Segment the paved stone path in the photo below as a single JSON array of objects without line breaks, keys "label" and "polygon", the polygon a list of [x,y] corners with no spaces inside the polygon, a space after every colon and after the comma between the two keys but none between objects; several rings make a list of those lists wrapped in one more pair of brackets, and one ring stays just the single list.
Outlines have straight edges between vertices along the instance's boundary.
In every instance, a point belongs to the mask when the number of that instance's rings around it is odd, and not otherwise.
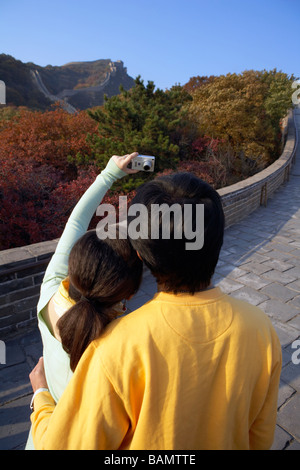
[{"label": "paved stone path", "polygon": [[[283,352],[283,364],[278,403],[278,416],[274,443],[272,449],[300,450],[300,363],[296,364],[300,358],[300,344],[296,349],[292,348],[294,341],[300,338],[300,143],[295,163],[290,176],[290,181],[280,188],[268,202],[267,207],[261,207],[242,221],[226,230],[224,244],[213,281],[232,296],[243,299],[263,309],[270,318],[279,336]],[[26,442],[29,425],[31,390],[28,375],[42,354],[39,331],[31,330],[6,342],[6,365],[0,366],[0,449],[23,449]],[[150,273],[146,272],[139,293],[129,302],[128,307],[133,311],[152,297],[156,290],[155,283]],[[300,110],[296,110],[297,126],[300,132]],[[294,352],[295,361],[291,360]]]}]

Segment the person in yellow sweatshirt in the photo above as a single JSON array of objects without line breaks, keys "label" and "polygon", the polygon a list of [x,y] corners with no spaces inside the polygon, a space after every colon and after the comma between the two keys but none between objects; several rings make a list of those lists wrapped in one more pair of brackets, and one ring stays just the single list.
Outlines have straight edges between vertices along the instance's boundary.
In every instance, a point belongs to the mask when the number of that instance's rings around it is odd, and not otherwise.
[{"label": "person in yellow sweatshirt", "polygon": [[[281,346],[270,320],[259,308],[224,294],[219,287],[214,287],[212,280],[223,240],[224,216],[219,194],[205,182],[188,173],[181,173],[157,178],[139,188],[132,204],[146,206],[150,225],[155,221],[151,211],[154,205],[169,208],[168,217],[158,216],[159,234],[145,238],[131,237],[131,243],[157,280],[158,290],[153,299],[131,314],[113,321],[99,338],[91,343],[81,358],[65,391],[57,404],[48,391],[41,359],[30,376],[34,392],[34,410],[31,417],[33,438],[36,449],[110,449],[128,450],[269,449],[272,445],[276,421],[278,388],[281,368]],[[191,244],[191,233],[195,240],[202,235],[203,243],[201,247]],[[182,220],[175,221],[175,210],[182,207]],[[200,206],[204,208],[202,224],[198,223],[202,212],[197,210]],[[168,238],[164,229],[168,222],[170,231]],[[135,219],[132,214],[128,219],[129,224]]]}]

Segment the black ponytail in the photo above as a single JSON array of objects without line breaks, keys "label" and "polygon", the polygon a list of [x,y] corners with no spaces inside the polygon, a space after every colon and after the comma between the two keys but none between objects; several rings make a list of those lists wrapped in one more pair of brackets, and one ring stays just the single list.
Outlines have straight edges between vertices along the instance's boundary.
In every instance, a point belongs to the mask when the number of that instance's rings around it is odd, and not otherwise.
[{"label": "black ponytail", "polygon": [[59,320],[57,325],[59,329],[62,344],[64,349],[70,355],[70,366],[72,371],[74,371],[78,363],[80,358],[90,342],[99,337],[107,324],[115,317],[114,312],[110,313],[95,307],[95,305],[86,298],[82,298],[63,315]]},{"label": "black ponytail", "polygon": [[119,314],[114,308],[115,304],[131,296],[138,290],[142,275],[142,263],[128,241],[120,239],[112,240],[99,240],[96,233],[92,231],[85,234],[72,248],[69,259],[69,279],[70,283],[69,296],[77,302],[59,320],[57,324],[63,348],[70,356],[70,368],[74,371],[84,351],[91,342],[100,336],[104,328]]}]

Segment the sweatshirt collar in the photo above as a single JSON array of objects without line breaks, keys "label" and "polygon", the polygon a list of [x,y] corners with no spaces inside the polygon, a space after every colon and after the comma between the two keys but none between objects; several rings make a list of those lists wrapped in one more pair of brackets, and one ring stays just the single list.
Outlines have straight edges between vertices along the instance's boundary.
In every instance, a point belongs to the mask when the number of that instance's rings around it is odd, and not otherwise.
[{"label": "sweatshirt collar", "polygon": [[194,294],[186,293],[184,292],[175,294],[173,293],[162,291],[155,294],[153,298],[154,301],[173,302],[181,303],[196,304],[209,302],[214,301],[221,297],[225,295],[219,287],[213,286],[205,290],[197,292]]}]

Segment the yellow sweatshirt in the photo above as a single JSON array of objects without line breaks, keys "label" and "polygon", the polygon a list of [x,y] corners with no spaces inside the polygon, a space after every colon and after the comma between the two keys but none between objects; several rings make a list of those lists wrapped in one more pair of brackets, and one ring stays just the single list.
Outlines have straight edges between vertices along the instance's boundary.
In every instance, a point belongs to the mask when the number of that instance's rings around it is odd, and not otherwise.
[{"label": "yellow sweatshirt", "polygon": [[111,323],[102,337],[92,343],[85,352],[66,390],[56,406],[50,394],[44,391],[36,396],[32,418],[34,443],[37,449],[136,449],[158,450],[231,449],[268,449],[272,444],[276,421],[278,387],[281,368],[281,347],[277,336],[267,316],[258,308],[224,294],[218,287],[194,295],[184,294],[157,293],[152,300],[136,311]]}]

